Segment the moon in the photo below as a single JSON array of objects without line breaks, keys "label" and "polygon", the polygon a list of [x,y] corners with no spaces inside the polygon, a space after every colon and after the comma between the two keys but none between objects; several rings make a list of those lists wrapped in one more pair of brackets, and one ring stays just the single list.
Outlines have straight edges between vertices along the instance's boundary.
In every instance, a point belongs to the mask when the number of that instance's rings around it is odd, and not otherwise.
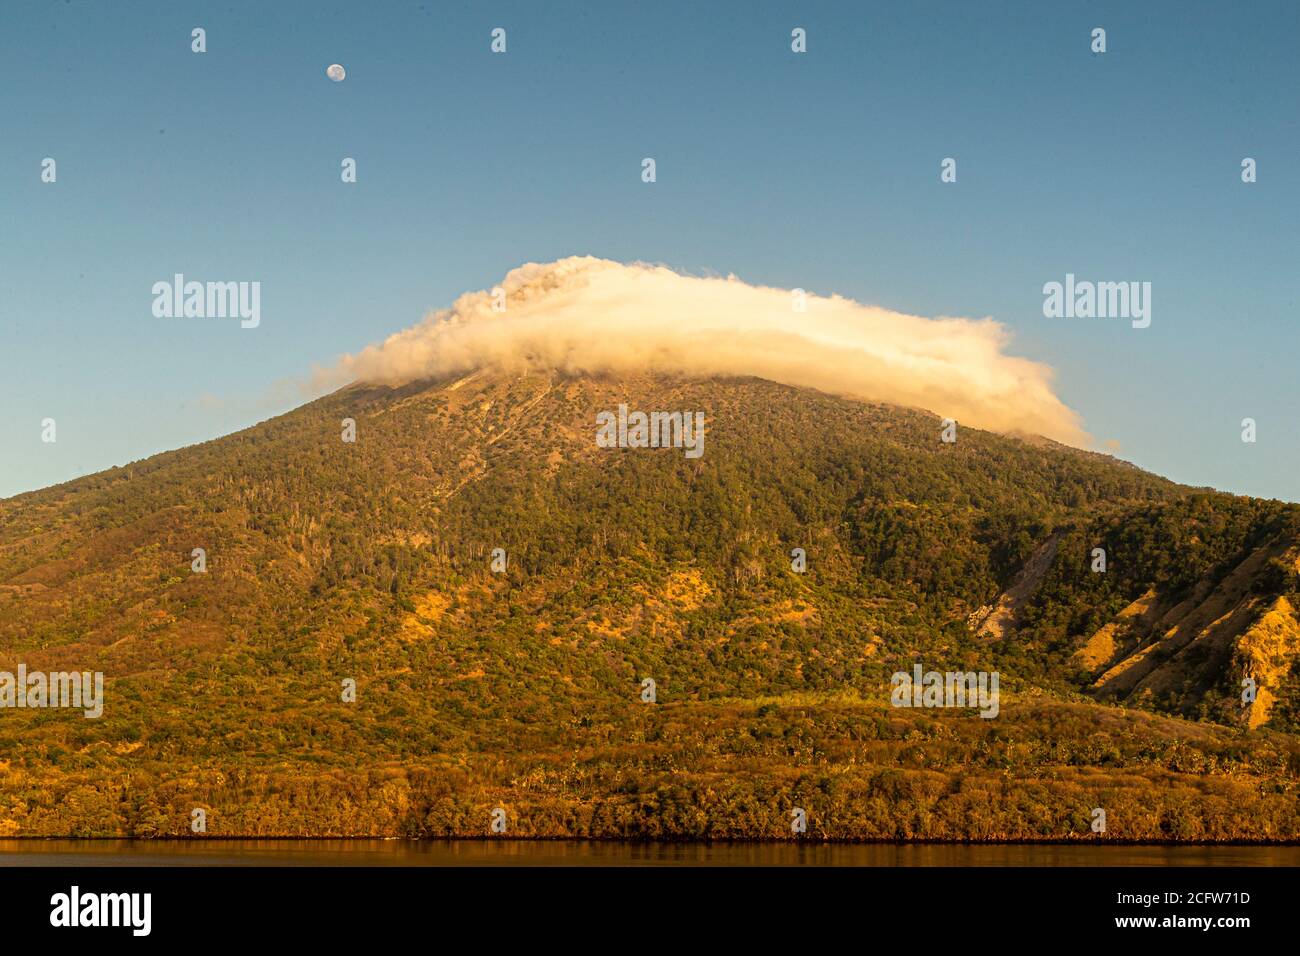
[{"label": "moon", "polygon": [[344,80],[346,76],[346,72],[343,66],[337,63],[329,66],[326,71],[328,78],[336,82],[340,82]]}]

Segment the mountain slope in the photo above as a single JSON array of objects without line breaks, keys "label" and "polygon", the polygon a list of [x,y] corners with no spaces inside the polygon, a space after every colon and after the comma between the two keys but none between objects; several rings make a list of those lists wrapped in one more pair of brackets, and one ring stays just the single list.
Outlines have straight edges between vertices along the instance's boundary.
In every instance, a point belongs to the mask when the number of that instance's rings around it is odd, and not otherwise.
[{"label": "mountain slope", "polygon": [[[1104,456],[962,428],[954,445],[939,441],[940,420],[925,412],[855,402],[753,379],[687,380],[480,372],[454,380],[349,388],[238,434],[0,503],[0,668],[103,670],[109,690],[102,720],[56,711],[0,711],[5,754],[0,832],[187,833],[190,807],[210,806],[215,833],[481,833],[499,801],[519,834],[788,836],[788,800],[800,799],[827,835],[851,837],[1042,838],[1087,834],[1088,812],[1109,786],[1120,836],[1272,839],[1300,832],[1295,811],[1294,667],[1297,507],[1183,488]],[[999,670],[1005,699],[1001,718],[889,708],[889,674],[921,662],[928,669]],[[596,412],[634,409],[705,412],[705,451],[597,447]],[[1085,694],[1260,729],[1243,748],[1234,729],[1126,713],[1086,702]],[[1255,676],[1269,696],[1250,709],[1237,702],[1241,675]],[[970,626],[1010,592],[996,631]],[[1198,782],[1209,767],[1230,771],[1216,790]],[[1124,766],[1126,783],[1078,769]],[[1090,552],[1107,548],[1107,573],[1090,571]],[[807,573],[791,571],[793,548],[806,550]],[[641,703],[643,679],[656,682],[657,704]],[[207,571],[191,571],[193,548],[206,550]],[[342,441],[343,419],[355,420],[356,442]],[[356,702],[340,700],[346,679],[357,682]],[[505,571],[493,573],[493,550],[505,550]]]}]

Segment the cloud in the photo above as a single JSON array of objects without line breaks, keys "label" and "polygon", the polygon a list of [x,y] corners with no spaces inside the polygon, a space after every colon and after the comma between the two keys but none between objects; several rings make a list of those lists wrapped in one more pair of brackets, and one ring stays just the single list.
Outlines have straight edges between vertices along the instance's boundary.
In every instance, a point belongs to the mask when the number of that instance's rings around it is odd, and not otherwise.
[{"label": "cloud", "polygon": [[589,257],[574,257],[547,264],[528,263],[505,276],[506,311],[494,312],[491,291],[469,292],[423,321],[315,373],[312,384],[318,393],[356,380],[392,384],[465,372],[484,366],[516,370],[548,368],[569,372],[629,373],[660,370],[689,376],[748,375],[856,398],[923,408],[973,427],[997,431],[1034,433],[1082,448],[1092,444],[1078,414],[1055,397],[1049,365],[1005,354],[1009,332],[994,320],[909,315],[833,296],[806,295],[806,312],[792,309],[792,291],[751,285],[733,277],[690,277],[660,266],[621,263]]}]

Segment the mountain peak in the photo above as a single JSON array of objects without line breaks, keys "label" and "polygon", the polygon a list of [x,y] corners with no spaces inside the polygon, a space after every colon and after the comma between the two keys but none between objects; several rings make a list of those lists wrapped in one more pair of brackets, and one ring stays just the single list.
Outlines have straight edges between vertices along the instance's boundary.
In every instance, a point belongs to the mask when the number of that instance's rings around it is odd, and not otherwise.
[{"label": "mountain peak", "polygon": [[[38,726],[14,710],[4,727],[43,748],[32,772],[60,792],[85,784],[52,768],[70,751],[95,780],[141,793],[131,754],[146,747],[150,803],[168,804],[177,774],[252,773],[272,806],[271,788],[302,789],[324,765],[353,766],[358,751],[420,770],[419,799],[450,813],[442,787],[486,787],[445,763],[508,740],[513,781],[589,745],[613,748],[661,735],[672,754],[700,726],[713,747],[739,719],[760,748],[775,706],[797,724],[807,706],[839,728],[903,720],[919,734],[929,716],[888,710],[891,674],[925,668],[1000,673],[1005,703],[998,722],[1030,741],[1046,731],[1036,721],[1104,722],[1112,708],[1078,702],[1111,700],[1263,730],[1294,727],[1297,575],[1283,560],[1300,539],[1296,506],[1187,489],[1103,455],[956,425],[927,411],[852,399],[754,377],[563,371],[485,367],[393,384],[358,383],[240,433],[0,503],[0,670],[99,671],[106,675],[105,723],[95,728],[49,716]],[[236,807],[242,833],[320,832],[302,820],[258,830],[257,812],[210,781],[199,789]],[[402,832],[474,832],[455,816],[401,823]],[[695,420],[704,423],[699,456],[670,439]],[[579,802],[619,799],[594,777],[584,777]],[[109,832],[176,829],[113,815]],[[20,832],[66,832],[69,808]],[[591,819],[585,832],[605,835],[653,832]],[[637,695],[652,687],[672,732],[645,710]],[[1237,701],[1245,678],[1257,681],[1261,704],[1244,711]],[[1025,825],[1014,792],[1001,812],[1012,835]],[[1173,741],[1190,732],[1173,721],[1148,731]],[[665,442],[638,441],[639,415]],[[356,703],[340,702],[339,686],[353,681]],[[1146,804],[1161,805],[1164,785],[1154,781]],[[397,826],[367,817],[363,833]],[[977,627],[994,607],[998,627]]]},{"label": "mountain peak", "polygon": [[353,380],[390,384],[463,375],[477,368],[611,375],[624,378],[646,372],[706,379],[717,376],[752,376],[838,395],[919,408],[974,426],[997,431],[1039,434],[1079,448],[1091,444],[1079,417],[1054,394],[1049,366],[1006,353],[1009,330],[988,318],[928,318],[856,302],[843,296],[751,285],[734,276],[691,277],[662,266],[572,256],[549,264],[530,263],[508,273],[500,285],[463,295],[452,305],[317,374],[315,384],[323,391]]}]

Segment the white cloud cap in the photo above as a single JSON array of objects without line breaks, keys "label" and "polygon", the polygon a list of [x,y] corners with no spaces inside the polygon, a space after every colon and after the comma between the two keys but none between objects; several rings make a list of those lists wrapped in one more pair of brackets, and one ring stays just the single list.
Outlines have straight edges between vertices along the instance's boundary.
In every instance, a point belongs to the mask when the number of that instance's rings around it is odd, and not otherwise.
[{"label": "white cloud cap", "polygon": [[1092,444],[1078,414],[1055,397],[1050,366],[1003,353],[1010,334],[993,319],[926,318],[866,305],[838,296],[806,296],[806,311],[793,310],[791,291],[750,285],[735,277],[689,277],[660,266],[621,263],[589,257],[573,257],[547,264],[529,263],[510,272],[502,283],[508,302],[506,312],[495,312],[490,291],[468,293],[415,325],[315,373],[314,386],[325,390],[355,379],[392,384],[493,366],[509,369],[548,368],[571,372],[630,373],[657,370],[690,376],[747,375],[857,398],[923,408],[966,425],[995,431],[1034,433],[1081,448]]}]

